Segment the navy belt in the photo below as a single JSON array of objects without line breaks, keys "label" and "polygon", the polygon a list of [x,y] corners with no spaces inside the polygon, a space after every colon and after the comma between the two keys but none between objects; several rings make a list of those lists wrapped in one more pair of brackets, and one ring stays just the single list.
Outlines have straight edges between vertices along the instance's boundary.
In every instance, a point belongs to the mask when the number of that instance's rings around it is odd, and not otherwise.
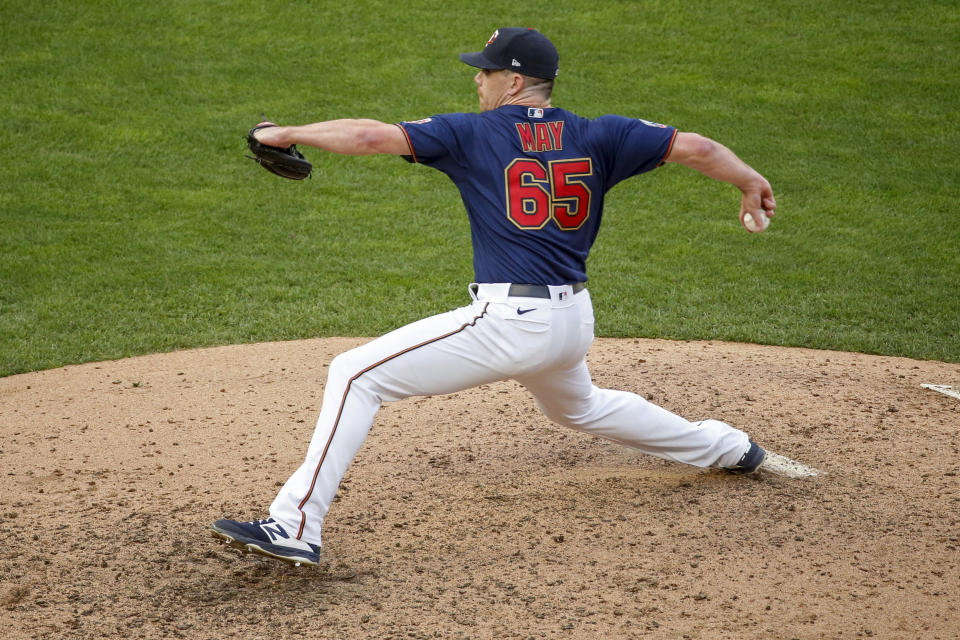
[{"label": "navy belt", "polygon": [[[529,297],[551,299],[550,291],[548,285],[518,284],[511,284],[508,293],[509,297]],[[577,293],[586,288],[586,283],[580,282],[572,283],[573,293]]]}]

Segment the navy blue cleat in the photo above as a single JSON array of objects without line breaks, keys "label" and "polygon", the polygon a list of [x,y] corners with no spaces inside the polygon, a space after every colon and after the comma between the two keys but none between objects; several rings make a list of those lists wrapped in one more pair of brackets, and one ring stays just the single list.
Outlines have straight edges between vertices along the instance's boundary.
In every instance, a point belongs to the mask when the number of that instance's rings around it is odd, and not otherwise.
[{"label": "navy blue cleat", "polygon": [[725,469],[731,473],[745,475],[755,473],[760,467],[766,458],[767,452],[750,439],[750,447],[746,453],[741,457],[736,466]]},{"label": "navy blue cleat", "polygon": [[226,541],[228,545],[246,552],[252,552],[296,565],[318,566],[320,547],[300,540],[291,535],[277,522],[271,517],[263,520],[244,522],[224,519],[216,521],[211,528],[213,535]]}]

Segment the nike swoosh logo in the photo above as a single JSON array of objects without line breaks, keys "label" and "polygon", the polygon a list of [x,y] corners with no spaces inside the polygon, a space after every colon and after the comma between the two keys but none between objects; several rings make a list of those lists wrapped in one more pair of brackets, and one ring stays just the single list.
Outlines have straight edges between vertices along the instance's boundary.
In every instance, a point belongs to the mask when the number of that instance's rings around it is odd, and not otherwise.
[{"label": "nike swoosh logo", "polygon": [[520,315],[536,310],[536,308],[522,309],[518,308],[517,310],[517,314]]}]

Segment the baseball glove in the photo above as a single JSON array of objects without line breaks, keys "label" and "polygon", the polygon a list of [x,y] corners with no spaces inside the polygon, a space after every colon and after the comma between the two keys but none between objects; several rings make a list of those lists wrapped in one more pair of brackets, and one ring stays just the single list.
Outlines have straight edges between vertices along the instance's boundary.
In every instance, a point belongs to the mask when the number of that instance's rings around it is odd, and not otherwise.
[{"label": "baseball glove", "polygon": [[281,177],[294,180],[301,180],[311,176],[312,170],[312,165],[294,145],[284,148],[267,145],[262,143],[255,138],[254,133],[258,130],[276,125],[272,123],[266,122],[258,125],[249,131],[246,138],[248,146],[254,156],[246,156],[255,161],[265,169]]}]

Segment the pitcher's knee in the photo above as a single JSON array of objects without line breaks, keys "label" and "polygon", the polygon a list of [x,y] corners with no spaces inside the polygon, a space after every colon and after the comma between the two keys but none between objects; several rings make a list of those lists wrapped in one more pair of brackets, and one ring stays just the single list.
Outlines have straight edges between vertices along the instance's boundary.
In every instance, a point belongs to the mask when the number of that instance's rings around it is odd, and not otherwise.
[{"label": "pitcher's knee", "polygon": [[336,356],[331,362],[328,369],[328,384],[334,381],[345,381],[355,376],[357,373],[354,362],[352,362],[353,358],[350,357],[349,352],[345,352]]},{"label": "pitcher's knee", "polygon": [[540,408],[546,416],[558,424],[575,430],[592,432],[607,430],[611,424],[630,424],[637,420],[643,411],[646,401],[631,393],[593,387],[592,391],[585,397],[572,399],[568,397],[559,402],[552,402],[548,405],[538,401]]},{"label": "pitcher's knee", "polygon": [[593,423],[595,419],[589,402],[574,406],[558,407],[554,406],[550,407],[540,404],[540,408],[544,415],[554,422],[562,426],[578,430],[585,430]]},{"label": "pitcher's knee", "polygon": [[331,361],[328,372],[327,388],[336,389],[349,389],[353,391],[364,390],[376,394],[380,392],[371,376],[364,375],[371,367],[367,358],[355,349],[340,354]]}]

